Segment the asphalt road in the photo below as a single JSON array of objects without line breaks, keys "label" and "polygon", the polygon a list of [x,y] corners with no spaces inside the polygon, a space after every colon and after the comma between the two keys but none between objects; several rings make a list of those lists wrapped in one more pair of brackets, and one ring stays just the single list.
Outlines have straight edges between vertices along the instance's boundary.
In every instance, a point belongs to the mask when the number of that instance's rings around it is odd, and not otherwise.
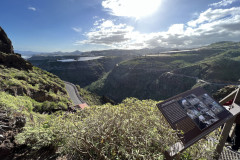
[{"label": "asphalt road", "polygon": [[68,94],[74,105],[76,105],[80,104],[85,103],[79,95],[77,91],[77,89],[75,85],[71,83],[67,82],[63,82],[65,83],[65,87],[68,93]]}]

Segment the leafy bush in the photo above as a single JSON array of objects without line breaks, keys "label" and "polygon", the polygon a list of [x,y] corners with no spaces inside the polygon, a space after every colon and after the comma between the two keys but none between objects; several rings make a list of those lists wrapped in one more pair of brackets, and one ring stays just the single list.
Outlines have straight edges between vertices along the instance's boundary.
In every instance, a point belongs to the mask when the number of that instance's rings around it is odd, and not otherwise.
[{"label": "leafy bush", "polygon": [[24,108],[28,110],[28,111],[32,111],[33,110],[33,106],[38,105],[42,105],[38,102],[37,102],[29,97],[25,96],[16,96],[16,97],[9,94],[5,92],[0,92],[0,106],[6,106],[4,107],[10,108],[14,110],[18,110],[22,107],[26,107]]},{"label": "leafy bush", "polygon": [[78,85],[75,87],[77,87],[79,94],[84,99],[88,105],[92,106],[93,105],[99,105],[103,104],[103,103],[100,96],[97,95],[88,91],[88,90],[82,88]]},{"label": "leafy bush", "polygon": [[[29,97],[29,98],[39,102],[47,101],[52,101],[50,105],[46,105],[47,103],[44,104],[40,103],[36,105],[36,103],[35,102],[32,106],[34,109],[34,111],[45,112],[52,112],[52,110],[56,110],[61,109],[66,110],[68,105],[71,103],[69,98],[65,89],[65,86],[62,80],[61,80],[56,76],[52,74],[42,70],[36,67],[33,67],[33,69],[28,71],[24,70],[19,70],[15,68],[11,68],[1,65],[0,66],[0,91],[6,91],[11,94],[13,95],[24,96]],[[43,93],[45,94],[40,94],[40,98],[38,98],[39,93]],[[0,98],[0,102],[2,100],[1,96]],[[57,105],[58,103],[62,105]]]},{"label": "leafy bush", "polygon": [[[27,144],[33,148],[37,149],[48,146],[55,146],[58,153],[62,155],[66,155],[69,159],[164,159],[164,152],[173,144],[178,140],[176,136],[177,132],[172,130],[156,106],[157,102],[150,100],[141,101],[134,98],[125,99],[121,104],[114,106],[108,104],[101,106],[93,106],[80,111],[76,113],[63,113],[51,115],[46,115],[45,119],[37,120],[38,123],[28,123],[24,132],[19,134],[16,141],[22,144]],[[193,146],[191,147],[181,154],[182,159],[208,159],[212,157],[215,144],[209,143],[205,138]],[[214,137],[216,136],[214,131],[207,139]]]}]

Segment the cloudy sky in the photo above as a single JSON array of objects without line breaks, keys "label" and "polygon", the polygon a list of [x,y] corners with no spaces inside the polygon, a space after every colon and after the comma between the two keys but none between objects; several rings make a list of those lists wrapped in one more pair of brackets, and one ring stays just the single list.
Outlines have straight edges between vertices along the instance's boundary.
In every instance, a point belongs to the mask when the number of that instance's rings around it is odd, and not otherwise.
[{"label": "cloudy sky", "polygon": [[23,51],[37,51],[41,52],[64,51],[72,51],[77,50],[84,51],[106,49],[116,48],[123,49],[134,49],[160,47],[196,47],[220,41],[240,41],[240,0],[139,0],[1,0],[0,9],[0,26],[6,31],[13,43],[15,49]]}]

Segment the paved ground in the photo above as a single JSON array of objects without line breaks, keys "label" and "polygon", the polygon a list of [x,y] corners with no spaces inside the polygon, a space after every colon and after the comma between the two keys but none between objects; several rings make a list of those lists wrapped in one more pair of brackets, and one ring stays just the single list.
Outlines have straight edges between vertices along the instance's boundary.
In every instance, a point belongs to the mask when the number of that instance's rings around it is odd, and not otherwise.
[{"label": "paved ground", "polygon": [[226,147],[224,147],[223,151],[219,159],[220,160],[239,160],[240,158],[240,153],[232,150]]},{"label": "paved ground", "polygon": [[65,87],[68,93],[70,98],[72,101],[74,105],[76,105],[84,103],[83,101],[78,94],[76,90],[76,86],[68,82],[63,82],[65,83]]}]

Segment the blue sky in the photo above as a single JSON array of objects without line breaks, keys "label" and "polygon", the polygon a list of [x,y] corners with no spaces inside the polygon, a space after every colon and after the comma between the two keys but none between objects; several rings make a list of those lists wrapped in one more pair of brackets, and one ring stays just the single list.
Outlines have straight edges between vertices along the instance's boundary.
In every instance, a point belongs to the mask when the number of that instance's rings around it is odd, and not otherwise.
[{"label": "blue sky", "polygon": [[143,0],[1,0],[0,11],[0,25],[7,33],[13,43],[15,50],[28,51],[48,52],[61,51],[71,51],[78,50],[83,51],[115,48],[124,49],[133,49],[163,47],[197,47],[219,41],[240,41],[240,0]]}]

